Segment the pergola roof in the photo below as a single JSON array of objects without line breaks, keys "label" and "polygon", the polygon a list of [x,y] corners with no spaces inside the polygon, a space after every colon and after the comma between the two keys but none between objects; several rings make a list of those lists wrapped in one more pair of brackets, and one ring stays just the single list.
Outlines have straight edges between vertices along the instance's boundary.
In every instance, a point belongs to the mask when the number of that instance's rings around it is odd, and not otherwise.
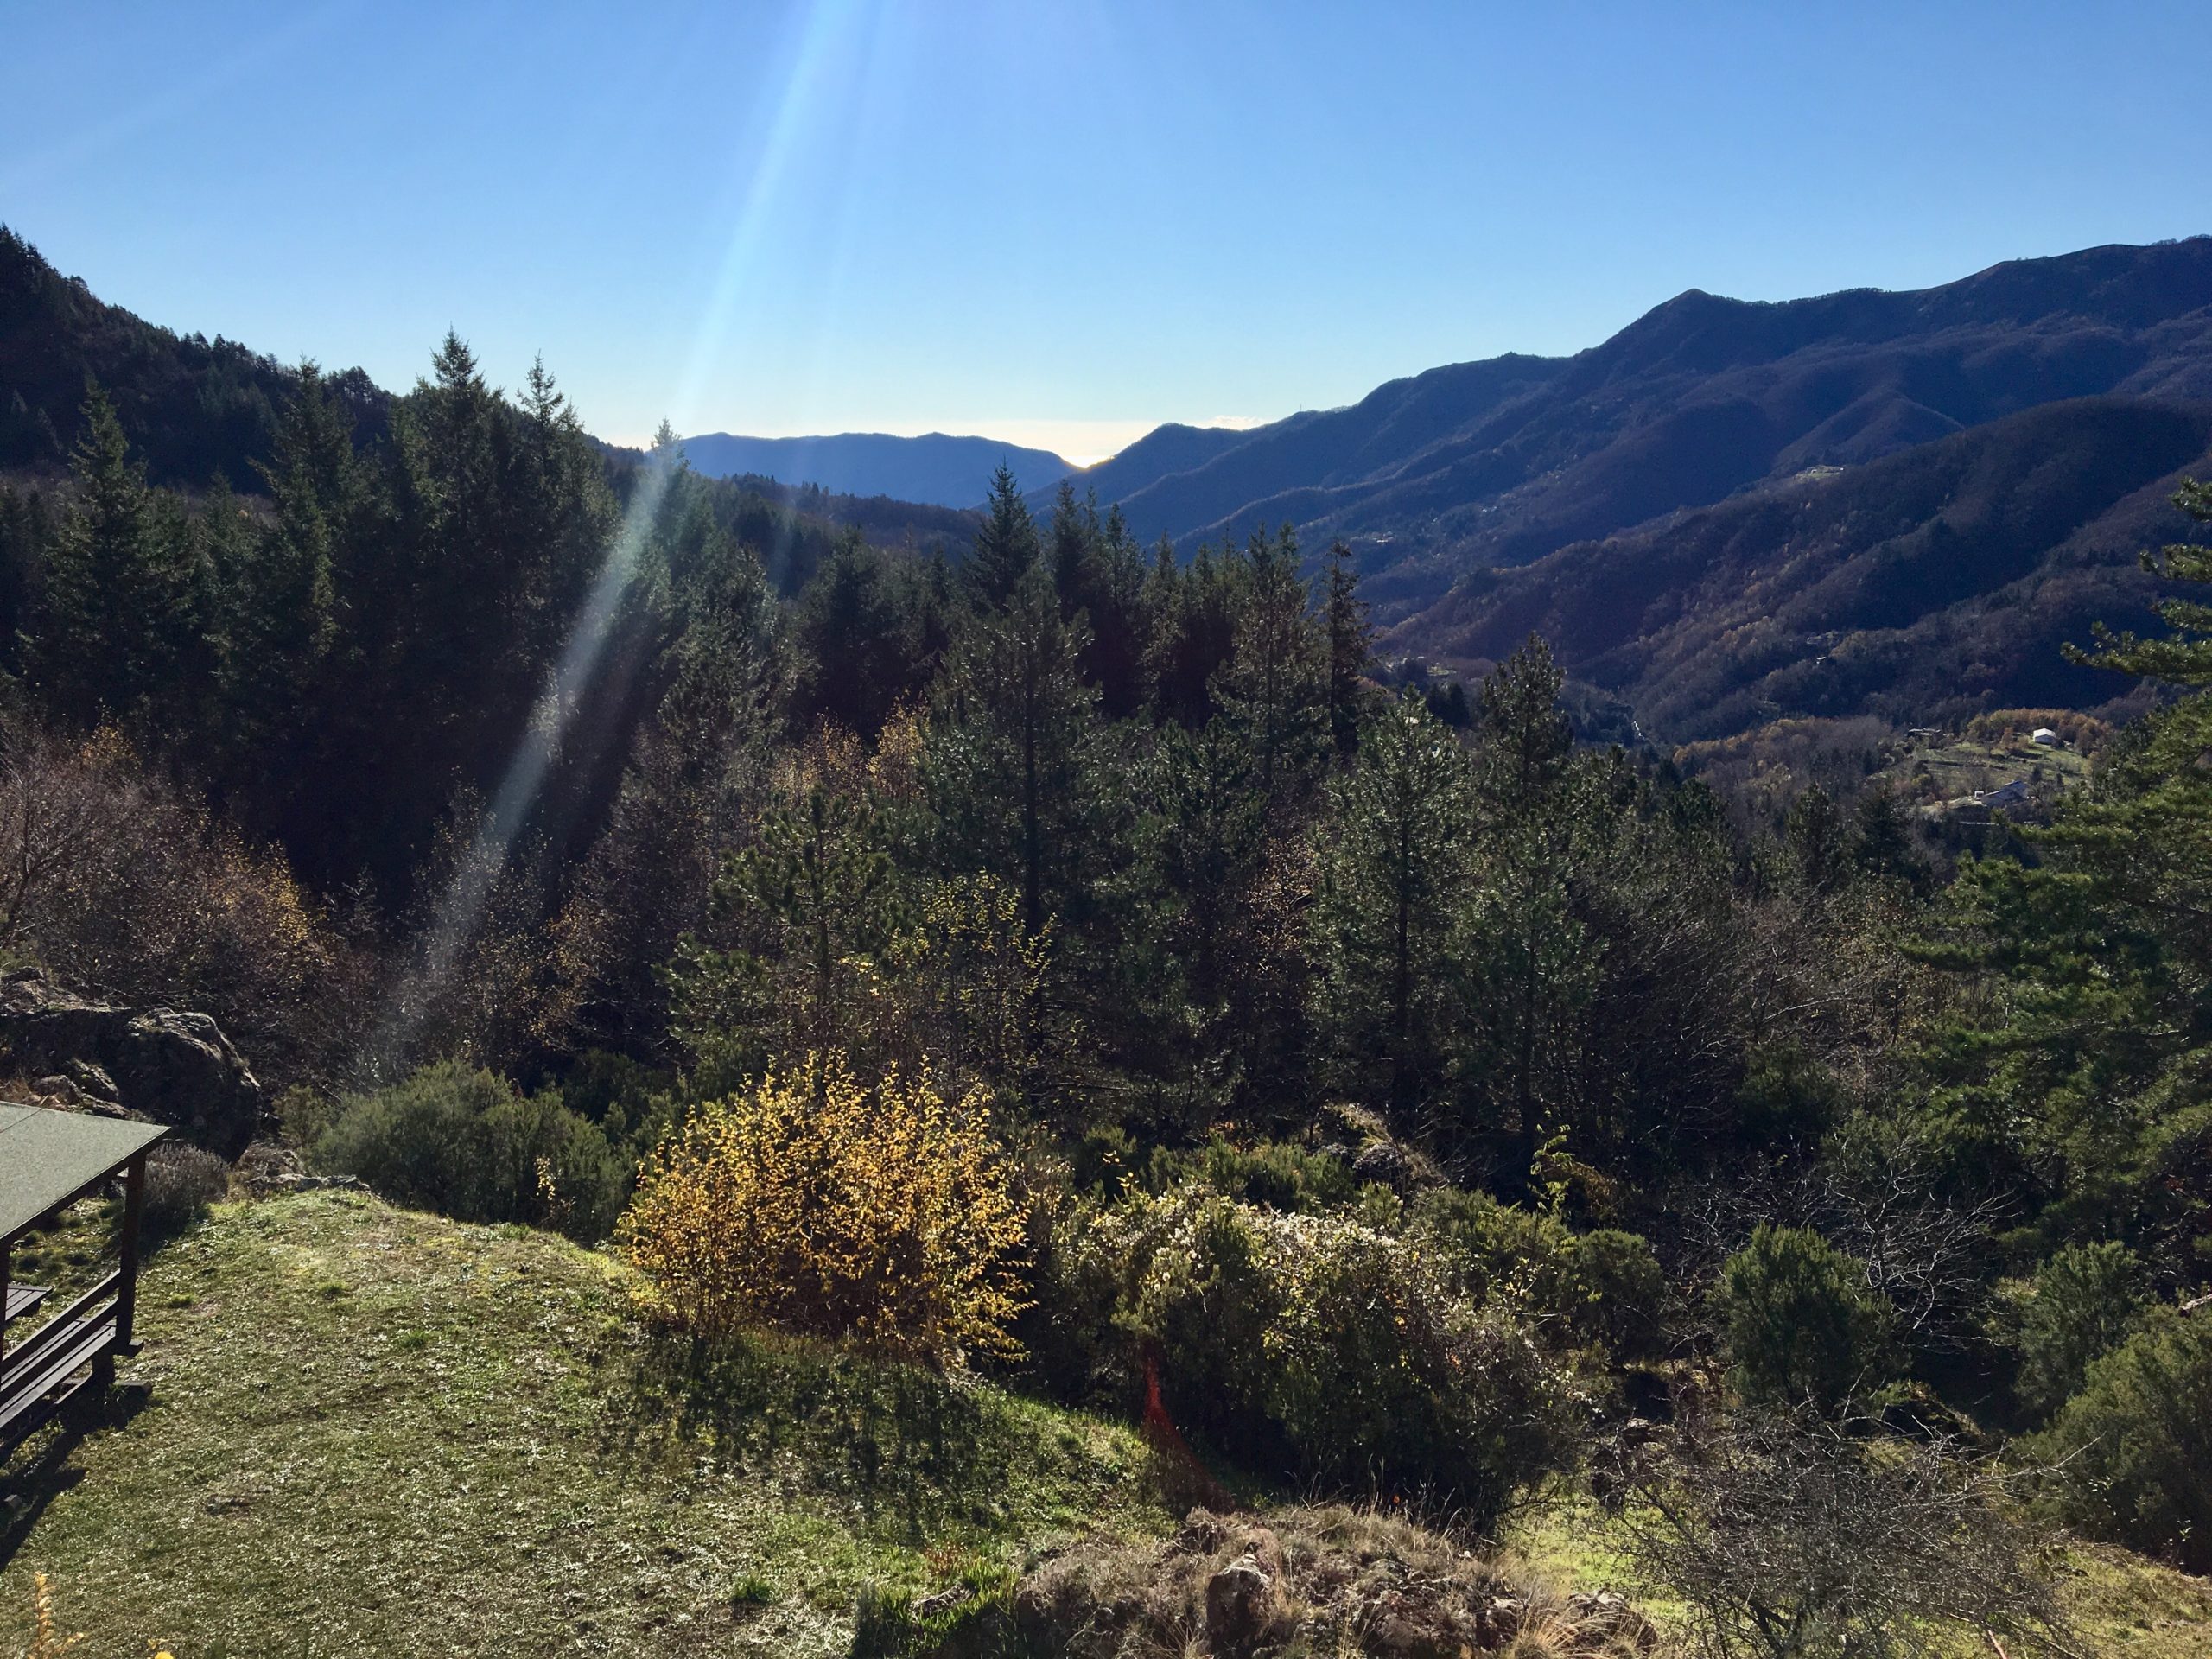
[{"label": "pergola roof", "polygon": [[8,1244],[45,1217],[118,1171],[168,1132],[164,1125],[0,1103],[0,1244]]}]

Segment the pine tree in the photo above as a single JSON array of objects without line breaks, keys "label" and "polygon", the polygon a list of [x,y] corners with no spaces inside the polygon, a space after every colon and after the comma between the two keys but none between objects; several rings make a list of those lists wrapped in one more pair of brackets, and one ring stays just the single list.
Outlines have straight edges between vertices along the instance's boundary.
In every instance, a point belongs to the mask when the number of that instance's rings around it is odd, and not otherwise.
[{"label": "pine tree", "polygon": [[1543,639],[1535,636],[1487,677],[1481,689],[1481,728],[1475,757],[1474,876],[1464,910],[1464,958],[1475,1016],[1477,1098],[1468,1104],[1483,1120],[1465,1128],[1503,1133],[1510,1149],[1503,1174],[1511,1185],[1527,1179],[1547,1121],[1560,1128],[1576,1103],[1573,1081],[1582,1014],[1594,989],[1596,944],[1576,915],[1570,884],[1580,804],[1572,785],[1572,728],[1557,703],[1563,680]]},{"label": "pine tree", "polygon": [[658,424],[649,451],[649,460],[655,465],[680,473],[690,471],[688,456],[682,440],[669,420],[664,416]]},{"label": "pine tree", "polygon": [[1102,522],[1094,491],[1079,502],[1067,480],[1058,490],[1047,537],[1053,584],[1066,617],[1083,617],[1090,639],[1084,653],[1084,672],[1099,688],[1103,712],[1110,718],[1124,718],[1141,706],[1144,699],[1144,654],[1147,635],[1143,598],[1146,577],[1143,563],[1118,506]]},{"label": "pine tree", "polygon": [[[1092,640],[1085,656],[1086,671],[1100,689],[1103,712],[1110,719],[1124,719],[1137,713],[1147,702],[1145,658],[1148,639],[1145,592],[1147,577],[1141,551],[1118,505],[1109,510],[1101,534],[1091,545],[1082,578],[1084,605]],[[1095,501],[1086,502],[1086,512],[1095,511]]]},{"label": "pine tree", "polygon": [[207,570],[181,510],[147,486],[143,461],[132,459],[114,408],[98,385],[90,385],[83,408],[86,430],[72,457],[75,493],[49,551],[41,596],[38,632],[27,651],[38,688],[57,715],[83,726],[115,715],[137,719],[158,703],[203,696],[210,661]]},{"label": "pine tree", "polygon": [[1201,727],[1218,711],[1212,692],[1216,677],[1231,657],[1247,575],[1246,560],[1202,544],[1171,582],[1159,579],[1162,569],[1173,570],[1173,548],[1164,538],[1156,556],[1152,594],[1148,597],[1150,638],[1146,666],[1158,718]]},{"label": "pine tree", "polygon": [[776,601],[756,559],[731,546],[721,582],[692,595],[689,622],[671,652],[671,683],[642,733],[617,792],[607,827],[589,849],[566,905],[552,925],[556,993],[548,1020],[553,1034],[578,1047],[600,1044],[647,1052],[664,1039],[670,1024],[670,963],[683,932],[702,915],[722,860],[760,810],[781,670]]},{"label": "pine tree", "polygon": [[1065,613],[1071,616],[1086,607],[1085,570],[1103,535],[1096,511],[1095,495],[1087,505],[1077,502],[1071,484],[1064,478],[1058,487],[1048,532],[1052,577]]},{"label": "pine tree", "polygon": [[[1979,1173],[2051,1195],[2041,1224],[2055,1243],[2067,1236],[2129,1238],[2181,1274],[2212,1210],[2212,1187],[2185,1168],[2184,1147],[2202,1145],[2207,1118],[2203,1075],[2212,1041],[2212,696],[2202,690],[2138,721],[2105,752],[2090,791],[2067,796],[2047,829],[2022,831],[2041,855],[2035,867],[1995,857],[1967,862],[1940,899],[1915,955],[1983,981],[1992,993],[1961,1001],[1955,1019],[1938,1027],[1923,1056],[1947,1135],[1974,1147]],[[2079,660],[2183,686],[2212,686],[2212,606],[2174,597],[2158,607],[2174,634],[2152,641],[2099,629],[2097,653],[2071,652]],[[2212,582],[2212,548],[2183,543],[2145,559],[2160,575]],[[2212,523],[2212,487],[2191,481],[2174,499],[2198,523]]]},{"label": "pine tree", "polygon": [[1387,707],[1363,731],[1357,763],[1333,780],[1321,850],[1314,930],[1339,1080],[1350,1091],[1387,1105],[1406,1128],[1422,1128],[1417,1116],[1443,1093],[1452,1074],[1462,1014],[1454,963],[1458,915],[1468,884],[1471,798],[1468,760],[1456,740],[1409,694]]},{"label": "pine tree", "polygon": [[1166,717],[1167,700],[1160,683],[1160,674],[1168,665],[1171,639],[1180,626],[1185,579],[1171,538],[1164,533],[1154,547],[1143,575],[1140,594],[1142,644],[1140,671],[1157,716]]},{"label": "pine tree", "polygon": [[1274,541],[1255,531],[1246,552],[1247,575],[1230,662],[1216,677],[1212,698],[1252,752],[1256,786],[1270,806],[1299,800],[1311,785],[1328,740],[1327,641],[1311,611],[1308,591],[1299,574],[1295,537],[1287,524]]},{"label": "pine tree", "polygon": [[1484,680],[1480,693],[1481,740],[1477,751],[1479,788],[1485,817],[1497,826],[1525,824],[1554,802],[1566,779],[1572,749],[1572,727],[1558,702],[1564,681],[1541,636],[1534,636]]},{"label": "pine tree", "polygon": [[560,650],[574,625],[575,611],[604,558],[615,528],[615,505],[593,442],[541,360],[535,361],[526,378],[520,404],[519,440],[511,446],[502,489],[510,520],[505,534],[518,553],[513,604],[517,615],[517,648],[534,678]]},{"label": "pine tree", "polygon": [[873,1037],[866,1007],[875,964],[898,925],[893,871],[869,799],[842,752],[858,753],[849,738],[831,732],[797,759],[748,845],[728,855],[712,888],[708,917],[714,930],[735,940],[727,950],[688,937],[679,950],[674,973],[674,1027],[715,1082],[734,1085],[747,1075],[813,1053],[861,1053]]},{"label": "pine tree", "polygon": [[[2093,653],[2068,646],[2067,656],[2075,662],[2180,686],[2212,687],[2212,603],[2170,595],[2154,607],[2174,632],[2164,639],[2144,640],[2129,632],[2115,633],[2100,624],[2096,631],[2097,648]],[[2144,569],[2162,580],[2212,583],[2212,546],[2182,542],[2140,556]],[[2172,499],[2172,504],[2198,524],[2212,524],[2212,481],[2186,480]]]},{"label": "pine tree", "polygon": [[285,753],[321,702],[327,661],[339,643],[338,567],[362,512],[365,489],[346,414],[313,362],[300,366],[296,391],[276,433],[272,460],[258,467],[276,516],[269,533],[251,539],[229,589],[232,626],[223,676],[244,764],[265,766],[270,752]]},{"label": "pine tree", "polygon": [[794,617],[797,712],[807,721],[824,715],[861,737],[872,737],[888,714],[904,682],[897,618],[887,594],[884,555],[855,534],[843,538],[803,590]]},{"label": "pine tree", "polygon": [[1877,879],[1900,882],[1916,894],[1925,895],[1934,875],[1918,845],[1914,810],[1896,786],[1885,783],[1866,789],[1859,798],[1853,813],[1852,857],[1857,871]]},{"label": "pine tree", "polygon": [[1338,753],[1349,756],[1357,746],[1362,688],[1372,652],[1372,634],[1367,605],[1357,594],[1357,576],[1349,545],[1339,539],[1332,543],[1326,555],[1326,588],[1323,612],[1328,652],[1327,697],[1330,729]]},{"label": "pine tree", "polygon": [[0,662],[11,670],[17,666],[22,647],[22,634],[29,620],[35,575],[45,562],[53,529],[46,493],[35,488],[21,489],[0,483]]},{"label": "pine tree", "polygon": [[1185,966],[1189,996],[1202,1010],[1227,1001],[1239,918],[1268,850],[1267,796],[1258,784],[1251,744],[1218,719],[1194,734],[1171,725],[1162,734],[1154,770],[1154,830],[1151,848],[1160,886],[1167,897],[1174,957]]},{"label": "pine tree", "polygon": [[967,569],[968,586],[975,605],[986,611],[1007,606],[1026,573],[1038,563],[1040,551],[1036,527],[1010,468],[1002,463],[995,471],[982,526],[979,528]]},{"label": "pine tree", "polygon": [[1808,785],[1788,810],[1782,838],[1785,877],[1802,893],[1819,897],[1833,893],[1847,880],[1852,872],[1853,840],[1842,810],[1829,793],[1816,784]]},{"label": "pine tree", "polygon": [[976,621],[957,642],[935,697],[925,771],[940,861],[948,870],[974,869],[1007,880],[1020,894],[1021,924],[1033,937],[1054,918],[1079,921],[1086,910],[1098,854],[1097,825],[1104,803],[1097,694],[1079,671],[1085,631],[1064,619],[1048,575],[1033,564],[1011,590],[1002,608]]}]

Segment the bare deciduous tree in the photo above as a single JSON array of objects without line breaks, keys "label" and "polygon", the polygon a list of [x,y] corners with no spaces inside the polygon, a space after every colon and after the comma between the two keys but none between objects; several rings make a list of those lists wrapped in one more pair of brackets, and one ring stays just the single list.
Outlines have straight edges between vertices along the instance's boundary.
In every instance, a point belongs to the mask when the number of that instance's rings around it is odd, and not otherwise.
[{"label": "bare deciduous tree", "polygon": [[1878,1659],[1924,1653],[1961,1633],[2013,1644],[2011,1651],[2068,1655],[2069,1640],[2040,1560],[2048,1545],[2020,1520],[2012,1480],[1993,1462],[1941,1437],[1909,1440],[1883,1435],[1874,1424],[1741,1413],[1697,1438],[1630,1454],[1621,1471],[1629,1553],[1643,1569],[1678,1592],[1690,1611],[1690,1650],[1710,1659]]},{"label": "bare deciduous tree", "polygon": [[130,1004],[166,1003],[213,1014],[271,1087],[328,1075],[349,1047],[370,978],[370,956],[293,877],[280,852],[251,845],[190,794],[145,765],[114,731],[71,740],[12,723],[0,728],[0,954],[46,967],[78,990]]}]

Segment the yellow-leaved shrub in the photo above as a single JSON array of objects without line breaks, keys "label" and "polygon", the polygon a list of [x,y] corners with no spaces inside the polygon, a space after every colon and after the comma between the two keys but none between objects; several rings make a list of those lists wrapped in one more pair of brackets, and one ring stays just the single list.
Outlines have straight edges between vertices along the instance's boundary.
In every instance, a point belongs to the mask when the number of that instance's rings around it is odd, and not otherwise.
[{"label": "yellow-leaved shrub", "polygon": [[949,1103],[926,1069],[906,1077],[894,1070],[871,1085],[855,1077],[842,1055],[810,1055],[795,1070],[767,1075],[747,1091],[701,1106],[648,1159],[617,1235],[623,1249],[647,1277],[649,1312],[671,1325],[709,1338],[757,1328],[855,1340],[881,1350],[957,1361],[967,1351],[1018,1354],[1007,1327],[1025,1306],[1017,1253],[1026,1232],[1008,1164],[989,1129],[987,1098],[979,1088]]}]

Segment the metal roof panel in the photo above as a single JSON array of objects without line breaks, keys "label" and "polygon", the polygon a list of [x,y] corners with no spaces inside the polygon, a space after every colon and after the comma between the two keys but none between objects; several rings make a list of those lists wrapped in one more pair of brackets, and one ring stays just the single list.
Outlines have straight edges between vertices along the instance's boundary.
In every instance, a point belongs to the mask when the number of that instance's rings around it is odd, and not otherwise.
[{"label": "metal roof panel", "polygon": [[11,1241],[78,1192],[116,1171],[168,1132],[167,1126],[0,1102],[0,1241]]}]

